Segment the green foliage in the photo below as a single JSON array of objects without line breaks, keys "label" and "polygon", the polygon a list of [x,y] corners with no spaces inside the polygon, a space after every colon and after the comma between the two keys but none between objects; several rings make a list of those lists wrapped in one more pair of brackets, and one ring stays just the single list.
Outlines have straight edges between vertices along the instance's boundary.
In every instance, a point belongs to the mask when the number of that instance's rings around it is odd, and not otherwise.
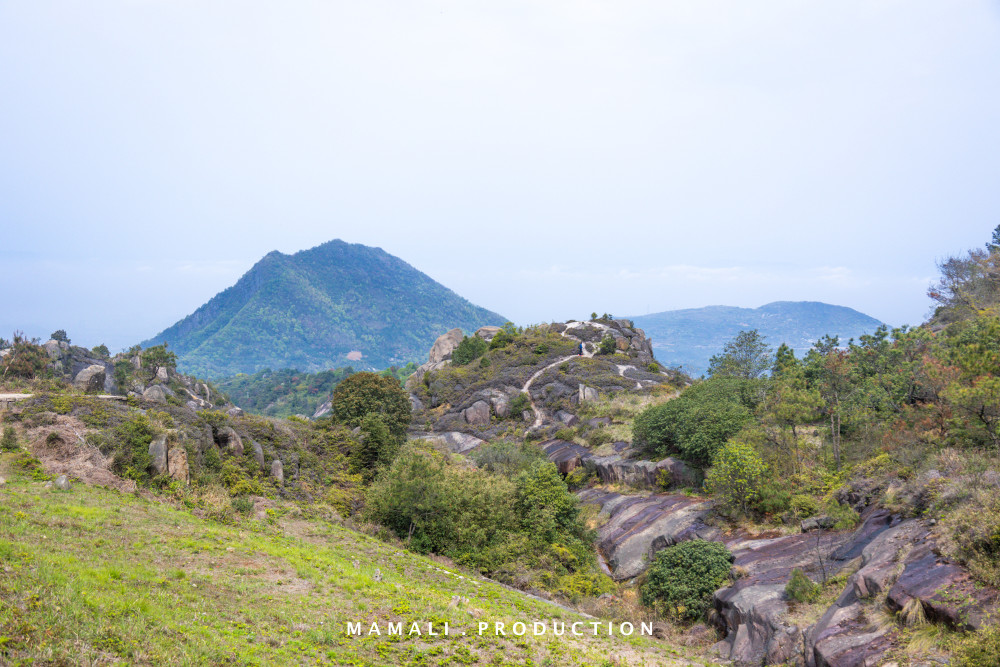
[{"label": "green foliage", "polygon": [[467,364],[485,354],[489,347],[486,341],[478,336],[465,336],[452,354],[452,363],[459,366]]},{"label": "green foliage", "polygon": [[728,378],[712,378],[689,388],[676,398],[648,408],[636,417],[633,426],[634,441],[652,455],[660,458],[670,454],[679,454],[682,458],[699,465],[708,465],[720,447],[731,437],[741,430],[752,418],[752,412],[740,402],[740,389],[744,386],[741,381]]},{"label": "green foliage", "polygon": [[15,431],[11,425],[4,426],[2,438],[0,438],[0,451],[16,451],[20,448],[17,439]]},{"label": "green foliage", "polygon": [[993,626],[986,626],[978,631],[964,635],[956,642],[948,664],[954,667],[995,667],[1000,653],[1000,628]]},{"label": "green foliage", "polygon": [[245,495],[240,495],[233,498],[231,502],[233,509],[240,514],[248,515],[254,510],[254,503],[252,499]]},{"label": "green foliage", "polygon": [[105,344],[99,344],[92,349],[92,352],[99,357],[106,359],[110,357],[110,352],[108,348]]},{"label": "green foliage", "polygon": [[50,335],[50,339],[55,340],[59,342],[64,342],[68,344],[71,342],[65,330],[61,329],[57,330]]},{"label": "green foliage", "polygon": [[595,572],[595,562],[590,545],[590,536],[581,522],[576,498],[568,490],[554,465],[520,448],[496,447],[482,455],[482,468],[448,464],[440,454],[408,445],[367,490],[365,516],[389,528],[417,551],[438,553],[515,584],[527,569],[537,585],[552,589],[579,586],[585,581],[564,578],[578,572]]},{"label": "green foliage", "polygon": [[713,592],[723,585],[729,574],[733,557],[722,543],[699,540],[690,540],[666,548],[656,554],[655,560],[648,570],[646,583],[640,589],[643,604],[656,610],[660,613],[682,619],[695,620],[703,619],[710,605]]},{"label": "green foliage", "polygon": [[790,599],[800,603],[808,603],[816,601],[821,593],[822,587],[807,577],[800,568],[793,569],[789,580],[785,588],[785,594]]},{"label": "green foliage", "polygon": [[131,412],[109,432],[110,437],[101,450],[106,454],[112,454],[112,470],[120,476],[140,482],[149,481],[149,468],[152,461],[149,455],[149,446],[155,433],[149,419],[143,414]]},{"label": "green foliage", "polygon": [[712,467],[706,472],[705,483],[706,489],[717,496],[723,507],[746,515],[760,498],[762,487],[768,472],[767,467],[757,452],[749,444],[735,440],[729,440],[714,455]]},{"label": "green foliage", "polygon": [[800,494],[792,496],[789,506],[790,511],[799,519],[804,519],[816,515],[820,510],[819,502],[812,496]]},{"label": "green foliage", "polygon": [[514,342],[516,334],[512,334],[505,329],[502,329],[496,333],[490,342],[489,347],[490,350],[495,350],[504,348]]},{"label": "green foliage", "polygon": [[14,332],[10,353],[0,359],[0,379],[7,377],[15,377],[29,379],[44,376],[49,358],[44,348],[29,340],[20,332]]},{"label": "green foliage", "polygon": [[614,354],[617,348],[615,338],[609,334],[605,334],[601,340],[598,349],[598,354],[607,355]]},{"label": "green foliage", "polygon": [[377,469],[381,466],[388,465],[395,456],[401,444],[401,438],[393,434],[386,422],[383,415],[376,413],[369,413],[363,417],[360,425],[361,431],[359,443],[352,453],[350,459],[353,470],[357,472],[361,472],[366,480],[372,479]]},{"label": "green foliage", "polygon": [[755,329],[742,331],[732,340],[725,345],[722,354],[711,356],[708,372],[711,377],[732,377],[750,380],[761,378],[770,370],[773,363],[771,349],[767,344],[765,338]]},{"label": "green foliage", "polygon": [[[248,412],[277,417],[289,417],[296,414],[312,416],[323,402],[328,399],[339,383],[354,372],[353,368],[347,367],[314,373],[304,373],[289,368],[276,371],[265,369],[250,375],[242,374],[220,380],[216,384],[233,402]],[[402,374],[405,369],[397,369],[397,373]]]},{"label": "green foliage", "polygon": [[514,397],[510,402],[509,409],[509,414],[513,417],[520,418],[523,412],[531,409],[531,402],[527,393],[521,392]]},{"label": "green foliage", "polygon": [[380,415],[384,424],[395,437],[403,438],[411,418],[411,404],[406,393],[395,380],[367,372],[362,372],[351,375],[340,383],[335,390],[332,399],[332,411],[337,420],[350,427],[361,426],[366,416],[373,414]]},{"label": "green foliage", "polygon": [[503,441],[492,441],[469,453],[472,460],[484,471],[509,477],[513,477],[521,471],[528,468],[533,462],[545,460],[544,452],[537,447],[527,443],[515,443]]}]

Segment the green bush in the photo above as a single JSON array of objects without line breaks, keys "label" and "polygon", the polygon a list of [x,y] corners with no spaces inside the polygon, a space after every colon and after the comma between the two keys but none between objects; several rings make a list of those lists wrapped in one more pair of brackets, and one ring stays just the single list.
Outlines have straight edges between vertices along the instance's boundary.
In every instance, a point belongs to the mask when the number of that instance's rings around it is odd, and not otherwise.
[{"label": "green bush", "polygon": [[617,348],[616,342],[613,336],[606,333],[599,344],[598,353],[602,355],[609,355],[614,353]]},{"label": "green bush", "polygon": [[466,335],[454,351],[452,355],[452,363],[459,366],[467,364],[474,360],[483,356],[489,347],[485,340],[477,336],[468,337]]},{"label": "green bush", "polygon": [[820,506],[816,499],[812,496],[799,494],[792,496],[789,505],[789,509],[797,518],[804,519],[815,515],[819,512]]},{"label": "green bush", "polygon": [[660,613],[682,619],[699,620],[704,617],[711,603],[711,595],[727,580],[734,557],[722,543],[699,540],[690,540],[667,548],[657,553],[655,561],[648,570],[647,580],[640,590],[643,604],[656,610]]},{"label": "green bush", "polygon": [[0,451],[18,451],[19,446],[14,428],[8,425],[9,426],[4,427],[2,438],[0,438]]},{"label": "green bush", "polygon": [[0,360],[0,376],[8,376],[29,379],[42,376],[46,371],[46,367],[49,362],[49,357],[44,348],[27,339],[19,332],[15,332],[11,352]]},{"label": "green bush", "polygon": [[807,577],[800,568],[795,568],[792,572],[789,580],[785,588],[785,593],[789,599],[793,600],[800,603],[809,603],[817,600],[821,592],[822,587]]},{"label": "green bush", "polygon": [[772,478],[764,481],[761,487],[759,496],[753,508],[756,513],[763,515],[780,515],[789,510],[792,497],[791,492],[783,481]]},{"label": "green bush", "polygon": [[389,464],[395,456],[401,444],[401,439],[393,435],[385,421],[383,415],[372,413],[366,415],[360,425],[361,431],[358,445],[351,454],[350,460],[353,471],[361,473],[367,481],[372,479],[378,467]]},{"label": "green bush", "polygon": [[527,393],[521,392],[511,400],[509,407],[509,412],[510,416],[520,419],[523,412],[531,409],[531,404],[530,399]]},{"label": "green bush", "polygon": [[719,448],[753,419],[752,411],[741,401],[742,381],[727,378],[706,380],[687,389],[678,397],[661,404],[651,406],[637,416],[633,425],[633,440],[658,459],[676,453],[689,462],[703,466],[709,465]]},{"label": "green bush", "polygon": [[585,487],[593,477],[592,471],[586,467],[581,465],[576,467],[566,476],[565,480],[569,489],[574,491]]},{"label": "green bush", "polygon": [[368,372],[359,372],[348,377],[337,385],[332,398],[332,411],[337,420],[351,428],[360,426],[368,414],[377,414],[381,416],[384,424],[395,437],[404,438],[411,418],[411,404],[405,391],[395,379]]},{"label": "green bush", "polygon": [[149,471],[152,461],[148,449],[155,432],[148,418],[142,413],[131,413],[110,431],[108,439],[105,443],[105,454],[113,454],[112,469],[119,476],[141,482],[149,481]]},{"label": "green bush", "polygon": [[730,439],[715,455],[712,466],[705,475],[705,488],[716,495],[724,508],[737,511],[745,515],[755,506],[760,497],[761,489],[767,476],[767,467],[759,455],[750,444]]},{"label": "green bush", "polygon": [[241,496],[234,497],[231,502],[233,508],[236,512],[247,515],[254,510],[254,503],[252,499],[245,495],[239,495]]},{"label": "green bush", "polygon": [[105,344],[99,344],[92,349],[92,352],[99,357],[106,359],[110,357],[110,352],[108,348]]}]

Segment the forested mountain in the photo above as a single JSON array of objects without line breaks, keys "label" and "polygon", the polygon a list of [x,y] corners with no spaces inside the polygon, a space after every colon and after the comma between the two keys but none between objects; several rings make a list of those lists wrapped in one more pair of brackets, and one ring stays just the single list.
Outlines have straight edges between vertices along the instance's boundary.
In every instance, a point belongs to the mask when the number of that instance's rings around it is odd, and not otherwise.
[{"label": "forested mountain", "polygon": [[482,326],[503,324],[505,317],[474,305],[401,260],[377,248],[335,240],[289,256],[274,250],[252,267],[236,284],[220,293],[190,315],[142,344],[146,346],[166,342],[177,355],[180,367],[189,372],[213,378],[240,373],[253,373],[264,368],[293,368],[303,371],[318,371],[350,365],[356,369],[383,368],[422,359],[435,339],[444,331],[457,327],[470,332]]},{"label": "forested mountain", "polygon": [[882,322],[851,308],[818,302],[782,302],[778,301],[754,309],[725,306],[711,306],[694,309],[675,310],[633,317],[635,325],[643,329],[652,339],[657,358],[668,366],[680,365],[688,373],[699,375],[707,370],[710,357],[722,351],[723,346],[741,330],[756,329],[767,339],[768,344],[776,347],[781,343],[785,343],[802,355],[823,335],[838,336],[845,345],[849,338],[857,338],[864,333],[872,333]]}]

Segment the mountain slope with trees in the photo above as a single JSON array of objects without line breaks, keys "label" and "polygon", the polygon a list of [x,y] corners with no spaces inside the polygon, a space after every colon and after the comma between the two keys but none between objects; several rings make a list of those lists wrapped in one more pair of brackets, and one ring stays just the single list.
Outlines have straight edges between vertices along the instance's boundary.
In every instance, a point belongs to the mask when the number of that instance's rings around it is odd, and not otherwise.
[{"label": "mountain slope with trees", "polygon": [[211,378],[253,372],[266,368],[293,368],[303,371],[318,371],[350,365],[360,369],[401,365],[422,357],[441,331],[457,327],[471,332],[481,326],[502,324],[506,318],[474,305],[401,260],[377,248],[335,240],[289,256],[274,250],[252,267],[236,284],[220,293],[190,315],[142,344],[146,346],[167,342],[185,371]]},{"label": "mountain slope with trees", "polygon": [[695,375],[707,372],[711,356],[720,352],[725,344],[742,330],[756,329],[772,345],[786,344],[800,355],[806,353],[823,335],[838,336],[845,344],[849,338],[858,339],[862,334],[874,332],[883,322],[850,308],[818,302],[773,302],[755,309],[721,306],[676,310],[633,317],[636,326],[642,328],[653,339],[653,346],[661,362],[669,366],[679,365],[688,373]]}]

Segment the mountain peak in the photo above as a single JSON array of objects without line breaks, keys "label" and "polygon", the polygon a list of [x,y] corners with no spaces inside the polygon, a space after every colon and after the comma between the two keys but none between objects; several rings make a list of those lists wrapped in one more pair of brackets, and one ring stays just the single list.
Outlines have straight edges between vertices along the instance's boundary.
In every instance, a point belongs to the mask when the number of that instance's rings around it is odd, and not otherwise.
[{"label": "mountain peak", "polygon": [[420,359],[440,333],[456,327],[470,332],[484,325],[500,325],[506,318],[474,305],[401,260],[379,248],[347,243],[338,239],[289,255],[274,250],[263,257],[238,281],[189,315],[143,344],[167,342],[178,357],[181,368],[209,377],[255,372],[264,368],[295,368],[306,372],[351,365],[357,368],[382,368]]}]

